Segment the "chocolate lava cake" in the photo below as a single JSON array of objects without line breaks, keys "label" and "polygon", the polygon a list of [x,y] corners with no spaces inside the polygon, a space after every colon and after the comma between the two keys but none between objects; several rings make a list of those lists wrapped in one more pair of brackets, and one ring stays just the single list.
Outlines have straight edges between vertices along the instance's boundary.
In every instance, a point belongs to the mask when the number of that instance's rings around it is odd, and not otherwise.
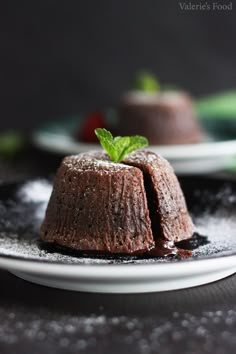
[{"label": "chocolate lava cake", "polygon": [[59,168],[55,178],[53,191],[47,209],[44,221],[41,228],[41,239],[47,243],[66,247],[71,250],[88,251],[107,253],[130,254],[141,254],[159,247],[160,242],[174,243],[191,237],[193,233],[193,225],[189,215],[181,188],[172,168],[166,160],[154,153],[141,150],[130,154],[124,163],[113,163],[105,152],[90,152],[64,158]]},{"label": "chocolate lava cake", "polygon": [[197,143],[204,140],[204,136],[196,115],[191,97],[187,93],[170,91],[155,93],[148,93],[136,91],[125,94],[121,102],[119,113],[119,120],[117,130],[117,135],[127,135],[140,134],[146,136],[151,144],[165,145],[166,144],[180,144]]}]

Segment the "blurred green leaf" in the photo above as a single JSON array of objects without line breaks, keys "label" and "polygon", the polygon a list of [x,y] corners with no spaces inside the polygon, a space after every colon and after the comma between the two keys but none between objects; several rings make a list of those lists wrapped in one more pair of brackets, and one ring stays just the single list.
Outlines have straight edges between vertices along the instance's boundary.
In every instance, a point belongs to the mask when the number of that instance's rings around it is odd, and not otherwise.
[{"label": "blurred green leaf", "polygon": [[25,140],[23,136],[20,133],[12,131],[8,131],[0,134],[0,156],[5,158],[9,158],[10,159],[14,157],[19,153],[20,153],[25,145]]},{"label": "blurred green leaf", "polygon": [[133,89],[144,92],[151,93],[159,92],[160,90],[160,85],[158,81],[155,76],[148,72],[144,71],[143,71],[137,74],[134,82]]},{"label": "blurred green leaf", "polygon": [[234,90],[235,91],[222,92],[224,93],[214,95],[200,99],[196,101],[196,108],[198,113],[200,117],[225,118],[236,118],[236,91]]}]

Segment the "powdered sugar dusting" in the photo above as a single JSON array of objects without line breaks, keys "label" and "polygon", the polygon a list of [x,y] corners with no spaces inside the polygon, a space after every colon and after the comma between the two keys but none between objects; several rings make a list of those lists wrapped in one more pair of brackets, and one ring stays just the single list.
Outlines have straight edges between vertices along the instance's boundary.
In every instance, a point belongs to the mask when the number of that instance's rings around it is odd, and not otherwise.
[{"label": "powdered sugar dusting", "polygon": [[[199,234],[206,235],[209,239],[212,242],[193,251],[193,256],[210,256],[232,252],[236,252],[236,217],[235,213],[236,199],[236,195],[229,184],[227,184],[214,194],[207,190],[196,190],[194,194],[202,201],[204,201],[206,206],[204,211],[200,212],[199,216],[193,218]],[[197,213],[199,215],[199,209]]]},{"label": "powdered sugar dusting", "polygon": [[52,191],[52,185],[49,181],[42,179],[40,180],[30,181],[26,183],[19,189],[18,196],[23,202],[27,203],[32,202],[37,203],[44,202],[48,202],[50,196]]},{"label": "powdered sugar dusting", "polygon": [[236,252],[236,217],[223,217],[221,213],[217,212],[214,216],[205,215],[197,218],[195,221],[198,233],[203,235],[207,235],[211,243],[200,247],[192,252],[194,257],[205,256],[213,256],[219,253],[222,255],[227,252],[234,250]]},{"label": "powdered sugar dusting", "polygon": [[69,170],[82,171],[94,171],[94,172],[98,171],[101,173],[108,173],[116,172],[122,170],[132,169],[134,167],[119,163],[115,163],[111,161],[110,160],[107,154],[106,154],[102,152],[95,151],[91,151],[87,153],[82,153],[78,155],[74,155],[66,157],[63,161],[63,162],[67,167]]},{"label": "powdered sugar dusting", "polygon": [[160,106],[164,104],[165,105],[173,106],[186,104],[186,102],[188,102],[187,94],[182,92],[172,91],[171,90],[160,93],[150,93],[139,91],[134,91],[136,90],[128,92],[123,96],[123,102],[127,104],[142,105],[155,105]]},{"label": "powdered sugar dusting", "polygon": [[148,164],[152,164],[151,165],[159,160],[163,160],[163,158],[155,153],[150,151],[142,150],[138,150],[128,155],[127,161],[140,163],[141,160],[142,162],[143,163]]}]

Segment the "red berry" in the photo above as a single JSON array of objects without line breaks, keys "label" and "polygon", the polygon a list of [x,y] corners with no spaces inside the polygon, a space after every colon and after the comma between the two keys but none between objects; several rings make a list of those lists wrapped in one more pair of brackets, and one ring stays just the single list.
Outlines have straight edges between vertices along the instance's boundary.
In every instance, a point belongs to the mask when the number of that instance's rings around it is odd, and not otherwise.
[{"label": "red berry", "polygon": [[94,131],[97,128],[106,128],[105,115],[101,112],[97,111],[99,112],[93,112],[89,114],[88,115],[82,124],[80,134],[80,140],[87,142],[97,142],[97,139],[95,134]]}]

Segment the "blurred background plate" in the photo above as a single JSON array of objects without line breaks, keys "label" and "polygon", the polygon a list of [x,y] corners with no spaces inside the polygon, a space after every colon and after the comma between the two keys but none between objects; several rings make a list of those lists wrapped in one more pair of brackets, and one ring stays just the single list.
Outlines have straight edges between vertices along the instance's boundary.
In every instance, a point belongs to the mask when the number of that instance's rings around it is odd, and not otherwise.
[{"label": "blurred background plate", "polygon": [[[233,165],[233,158],[236,154],[236,119],[228,116],[215,119],[209,114],[201,118],[202,125],[206,132],[207,136],[206,142],[198,144],[180,145],[164,145],[160,146],[156,145],[149,146],[148,149],[160,154],[169,160],[177,173],[182,174],[187,174],[191,173],[199,174],[213,172],[223,170]],[[32,138],[35,145],[44,150],[65,155],[68,154],[74,154],[91,150],[102,149],[98,144],[81,142],[76,140],[73,136],[78,129],[84,117],[80,115],[66,117],[62,120],[46,124],[41,128],[33,133]],[[201,111],[204,113],[204,106]]]}]

